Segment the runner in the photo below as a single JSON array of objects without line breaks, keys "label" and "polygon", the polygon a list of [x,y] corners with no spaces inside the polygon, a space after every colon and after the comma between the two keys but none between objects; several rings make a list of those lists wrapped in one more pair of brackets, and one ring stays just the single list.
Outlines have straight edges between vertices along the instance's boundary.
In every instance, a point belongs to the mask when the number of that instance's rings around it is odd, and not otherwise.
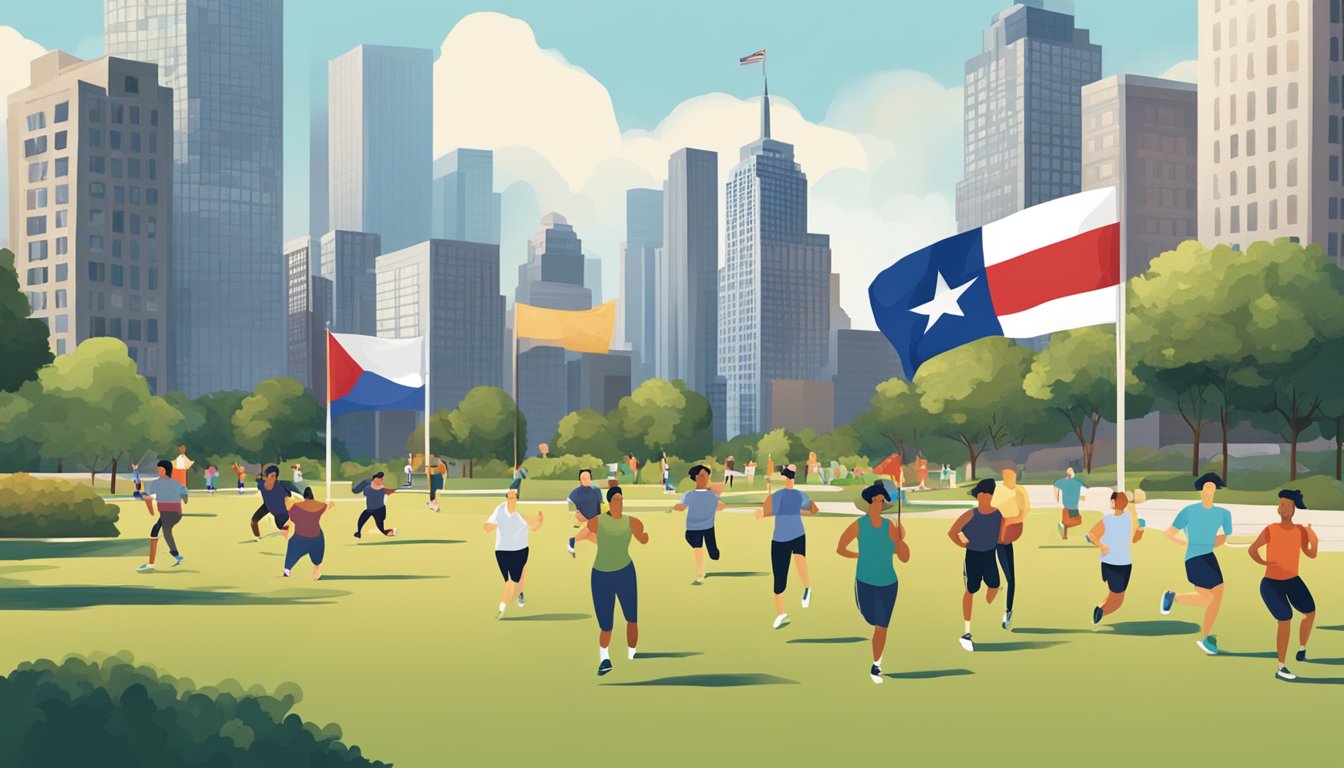
[{"label": "runner", "polygon": [[[1226,485],[1216,473],[1206,473],[1195,482],[1195,489],[1200,491],[1202,501],[1183,507],[1165,533],[1166,538],[1176,544],[1186,546],[1185,569],[1189,583],[1195,587],[1195,592],[1178,595],[1170,590],[1163,592],[1159,611],[1164,615],[1170,614],[1174,602],[1204,608],[1201,638],[1196,641],[1197,646],[1208,655],[1218,655],[1217,639],[1211,633],[1219,611],[1223,595],[1224,580],[1214,550],[1225,543],[1232,532],[1231,514],[1228,510],[1213,504],[1216,491]],[[1186,531],[1187,541],[1182,541],[1178,534]]]},{"label": "runner", "polygon": [[703,464],[697,464],[689,470],[688,475],[696,483],[696,488],[685,493],[681,501],[673,506],[674,511],[687,511],[685,539],[693,550],[696,566],[696,577],[692,584],[696,586],[702,585],[706,577],[704,557],[707,548],[710,560],[718,561],[720,557],[714,526],[716,513],[726,508],[717,490],[710,488],[711,470]]},{"label": "runner", "polygon": [[[843,557],[857,560],[856,567],[855,594],[856,603],[865,621],[873,627],[871,679],[876,685],[884,682],[881,666],[888,630],[898,592],[898,578],[891,559],[898,556],[903,564],[908,562],[910,555],[903,526],[893,524],[881,514],[891,506],[890,493],[880,481],[862,490],[862,498],[868,506],[866,517],[849,524],[842,533],[836,551]],[[857,538],[858,552],[849,547]]]},{"label": "runner", "polygon": [[1136,504],[1145,501],[1144,491],[1138,489],[1135,493],[1135,502],[1131,503],[1127,494],[1123,492],[1114,492],[1110,496],[1113,513],[1105,516],[1093,527],[1086,539],[1101,551],[1101,578],[1107,585],[1107,593],[1102,604],[1093,608],[1092,623],[1098,625],[1103,617],[1116,611],[1123,604],[1124,596],[1132,574],[1131,544],[1140,541],[1145,530],[1137,515]]},{"label": "runner", "polygon": [[670,465],[664,452],[660,460],[660,464],[662,488],[662,493],[675,493],[675,489],[670,482]]},{"label": "runner", "polygon": [[928,490],[927,481],[929,475],[928,462],[926,458],[921,455],[916,459],[916,466],[918,473],[919,483],[917,490],[923,491]]},{"label": "runner", "polygon": [[649,537],[641,521],[623,514],[622,491],[618,485],[607,490],[608,514],[588,519],[577,536],[578,540],[592,539],[596,542],[597,550],[591,575],[591,589],[596,617],[600,626],[599,645],[600,662],[597,674],[601,676],[611,672],[612,666],[608,652],[614,620],[615,603],[619,600],[627,626],[628,659],[635,660],[638,637],[638,593],[636,572],[628,550],[632,537],[642,544],[648,544]]},{"label": "runner", "polygon": [[139,463],[132,464],[133,474],[133,485],[134,489],[133,498],[139,500],[142,498],[143,486],[141,475],[139,469]]},{"label": "runner", "polygon": [[246,467],[234,461],[231,466],[237,477],[237,491],[238,495],[242,495],[244,492],[245,483]]},{"label": "runner", "polygon": [[[571,491],[567,499],[575,508],[576,529],[599,516],[601,512],[602,496],[600,491],[592,485],[592,476],[591,469],[581,469],[578,476],[580,485]],[[572,558],[576,556],[575,546],[577,537],[571,537],[568,541],[568,551]]]},{"label": "runner", "polygon": [[497,506],[484,524],[485,532],[495,532],[495,556],[504,584],[501,594],[497,618],[503,618],[509,601],[513,599],[515,590],[519,608],[525,605],[524,592],[525,569],[528,558],[528,530],[538,530],[544,521],[541,509],[537,511],[535,522],[517,511],[517,489],[509,489],[506,493],[506,501]]},{"label": "runner", "polygon": [[300,488],[304,488],[304,478],[302,472],[301,465],[296,463],[296,464],[291,465],[293,481],[292,481],[295,486]]},{"label": "runner", "polygon": [[403,487],[410,488],[413,486],[413,474],[414,470],[413,463],[412,454],[408,453],[408,458],[403,470],[406,476],[406,481]]},{"label": "runner", "polygon": [[992,505],[996,489],[994,479],[986,478],[979,481],[969,494],[977,499],[977,506],[963,513],[954,523],[947,533],[953,542],[965,549],[964,568],[965,590],[962,603],[965,632],[959,641],[963,649],[969,652],[974,651],[971,629],[971,622],[974,597],[983,584],[987,589],[985,602],[992,605],[1000,589],[1000,576],[995,554],[998,546],[1006,541],[1008,522],[1002,513]]},{"label": "runner", "polygon": [[251,527],[255,541],[260,541],[259,521],[270,513],[274,518],[276,527],[284,537],[288,539],[290,528],[286,501],[289,491],[278,479],[279,469],[275,464],[266,467],[264,477],[258,477],[257,486],[262,499],[262,503],[251,518]]},{"label": "runner", "polygon": [[1001,474],[1003,483],[996,488],[992,502],[994,507],[1003,515],[1006,533],[1004,539],[996,549],[998,559],[1007,588],[1005,612],[1001,624],[1003,629],[1011,631],[1012,627],[1015,598],[1016,577],[1013,543],[1023,534],[1023,524],[1030,511],[1030,502],[1026,489],[1017,485],[1017,472],[1012,469],[1004,469]]},{"label": "runner", "polygon": [[1076,478],[1073,467],[1066,467],[1066,477],[1057,480],[1054,484],[1054,492],[1055,500],[1062,503],[1061,521],[1058,525],[1058,530],[1062,540],[1068,540],[1068,529],[1081,525],[1080,502],[1082,493],[1088,486],[1082,481]]},{"label": "runner", "polygon": [[[1266,526],[1249,549],[1250,557],[1259,564],[1266,566],[1266,573],[1260,584],[1260,593],[1270,613],[1278,623],[1277,638],[1277,678],[1290,681],[1297,678],[1286,666],[1286,658],[1291,632],[1291,622],[1294,608],[1303,615],[1299,630],[1299,648],[1295,657],[1298,662],[1307,661],[1306,648],[1314,621],[1316,608],[1312,594],[1299,575],[1300,555],[1304,553],[1310,558],[1316,558],[1319,551],[1319,539],[1310,525],[1303,526],[1292,523],[1296,509],[1307,509],[1301,490],[1280,490],[1277,510],[1282,522]],[[1267,558],[1260,554],[1261,547],[1267,547]]]},{"label": "runner", "polygon": [[527,476],[527,471],[522,465],[518,465],[514,469],[511,482],[508,488],[516,492],[520,497],[520,491],[522,482]]},{"label": "runner", "polygon": [[427,505],[432,511],[438,512],[440,507],[437,501],[438,492],[446,486],[447,468],[446,462],[439,460],[434,455],[430,455],[429,459],[426,463],[426,470],[428,474],[429,498]]},{"label": "runner", "polygon": [[791,622],[784,608],[783,594],[787,586],[790,561],[795,565],[803,587],[801,606],[805,609],[809,607],[811,594],[806,558],[806,538],[801,516],[805,510],[808,515],[817,515],[817,504],[795,488],[796,465],[790,464],[780,468],[779,472],[785,479],[786,487],[766,497],[763,507],[756,510],[756,518],[774,517],[775,521],[771,544],[774,602],[777,615],[772,625],[776,630]]},{"label": "runner", "polygon": [[304,556],[308,556],[313,566],[313,580],[320,580],[325,551],[325,538],[320,524],[322,515],[334,508],[334,502],[329,501],[325,503],[315,500],[311,486],[303,490],[303,499],[297,502],[286,496],[285,500],[290,519],[294,525],[294,535],[288,539],[282,575],[289,578],[292,569]]},{"label": "runner", "polygon": [[212,464],[207,467],[204,473],[205,486],[207,491],[207,496],[213,496],[216,489],[216,480],[219,473],[217,467]]},{"label": "runner", "polygon": [[813,476],[820,477],[825,485],[825,479],[822,473],[820,462],[817,457],[817,455],[814,451],[810,451],[808,457],[807,470],[805,478],[811,480]]},{"label": "runner", "polygon": [[142,496],[143,500],[150,515],[154,517],[156,502],[158,507],[158,519],[153,526],[150,535],[148,561],[136,569],[140,572],[153,571],[158,547],[158,537],[161,531],[168,544],[170,553],[175,559],[173,567],[180,566],[184,559],[176,546],[173,529],[182,519],[182,507],[188,500],[188,491],[186,487],[170,476],[175,467],[171,462],[164,460],[157,463],[157,479],[150,482]]},{"label": "runner", "polygon": [[731,488],[736,474],[736,463],[733,455],[728,455],[724,462],[725,480],[726,487]]},{"label": "runner", "polygon": [[385,528],[385,521],[387,516],[386,503],[386,497],[394,493],[396,489],[385,487],[384,472],[376,472],[368,479],[360,481],[352,487],[352,492],[364,495],[366,500],[366,508],[358,518],[357,529],[354,534],[354,538],[362,538],[362,529],[369,519],[373,519],[378,530],[386,536],[391,537],[396,535],[397,528]]},{"label": "runner", "polygon": [[190,460],[186,455],[187,450],[185,445],[178,445],[179,454],[173,461],[172,478],[185,487],[188,483],[188,471],[194,465],[194,461]]}]

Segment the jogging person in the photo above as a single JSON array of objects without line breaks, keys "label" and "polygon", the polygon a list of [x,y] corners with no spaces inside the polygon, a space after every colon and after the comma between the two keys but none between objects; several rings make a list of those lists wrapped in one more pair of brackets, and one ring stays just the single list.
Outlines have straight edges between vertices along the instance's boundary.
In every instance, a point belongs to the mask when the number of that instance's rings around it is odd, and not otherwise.
[{"label": "jogging person", "polygon": [[1001,625],[1004,630],[1011,630],[1012,626],[1016,587],[1016,575],[1013,543],[1023,534],[1023,524],[1030,510],[1030,502],[1026,490],[1017,484],[1017,472],[1012,469],[1004,469],[1001,474],[1003,482],[995,489],[992,503],[994,508],[998,509],[1004,518],[1005,530],[1004,540],[995,549],[1007,588],[1006,605]]},{"label": "jogging person", "polygon": [[237,494],[242,495],[244,491],[245,483],[246,468],[245,466],[235,462],[231,466],[237,478]]},{"label": "jogging person", "polygon": [[213,465],[209,465],[204,472],[205,487],[208,496],[212,496],[216,490],[216,481],[219,473],[217,467]]},{"label": "jogging person", "polygon": [[150,516],[156,515],[155,506],[157,502],[159,519],[153,525],[150,535],[148,561],[136,569],[140,572],[153,571],[158,545],[158,537],[161,531],[168,544],[170,553],[175,559],[173,567],[179,566],[184,560],[176,546],[173,529],[182,520],[182,507],[188,500],[188,491],[186,487],[171,477],[174,468],[171,462],[165,460],[158,462],[156,466],[158,477],[147,485],[142,497]]},{"label": "jogging person", "polygon": [[725,482],[727,488],[732,488],[734,479],[736,475],[736,463],[734,455],[728,455],[724,462]]},{"label": "jogging person", "polygon": [[[1204,608],[1201,637],[1195,644],[1208,655],[1218,655],[1217,638],[1211,634],[1222,602],[1224,581],[1214,550],[1225,543],[1232,532],[1231,513],[1225,508],[1213,505],[1216,490],[1226,485],[1216,473],[1207,473],[1196,480],[1195,487],[1201,494],[1200,502],[1188,505],[1181,510],[1165,533],[1166,538],[1176,544],[1186,546],[1185,567],[1188,582],[1195,587],[1195,592],[1178,595],[1170,590],[1163,592],[1159,611],[1164,615],[1169,614],[1174,602]],[[1183,530],[1188,540],[1182,541],[1178,536]]]},{"label": "jogging person", "polygon": [[485,532],[495,532],[495,556],[504,584],[501,594],[497,618],[503,618],[508,604],[516,592],[518,606],[522,608],[525,604],[523,591],[526,565],[528,558],[528,535],[530,530],[539,530],[543,521],[543,513],[539,509],[533,522],[517,510],[517,489],[509,489],[506,493],[506,501],[497,506],[484,524]]},{"label": "jogging person", "polygon": [[512,479],[508,489],[516,492],[520,496],[521,483],[526,479],[528,472],[522,465],[517,465],[514,469],[512,475]]},{"label": "jogging person", "polygon": [[787,586],[789,567],[791,560],[797,570],[803,587],[801,605],[805,610],[810,604],[810,581],[806,560],[806,539],[801,514],[817,515],[817,504],[795,488],[796,465],[790,464],[780,468],[779,472],[785,479],[786,487],[766,496],[763,507],[756,509],[756,519],[773,517],[775,521],[771,544],[774,601],[776,616],[772,626],[778,629],[788,624],[790,619],[784,608],[783,594]]},{"label": "jogging person", "polygon": [[987,588],[986,603],[992,605],[1000,589],[1000,576],[996,559],[996,549],[1006,538],[1008,524],[1003,514],[992,505],[996,489],[994,479],[986,478],[979,481],[969,494],[977,499],[977,506],[963,513],[953,524],[947,533],[954,543],[965,549],[964,566],[965,590],[962,601],[965,633],[959,639],[962,648],[970,653],[974,651],[971,629],[971,624],[974,596],[983,585]]},{"label": "jogging person", "polygon": [[[855,600],[864,620],[873,627],[871,679],[876,684],[883,683],[881,664],[889,626],[898,592],[898,581],[892,558],[898,556],[903,564],[909,561],[909,548],[904,539],[904,528],[881,516],[891,503],[890,492],[879,482],[864,489],[861,495],[868,508],[866,517],[853,522],[842,532],[837,547],[838,555],[856,560]],[[857,538],[858,550],[849,549]]]},{"label": "jogging person", "polygon": [[1065,477],[1058,480],[1054,483],[1054,494],[1056,501],[1062,503],[1061,520],[1057,527],[1062,540],[1068,540],[1068,529],[1081,525],[1080,503],[1082,491],[1087,488],[1086,484],[1075,477],[1075,473],[1073,467],[1067,467]]},{"label": "jogging person", "polygon": [[718,561],[720,557],[714,526],[716,513],[726,508],[717,490],[710,488],[711,470],[703,464],[697,464],[689,470],[688,475],[696,483],[696,488],[685,493],[681,501],[673,506],[673,511],[687,511],[685,539],[693,550],[696,567],[696,577],[692,584],[697,586],[702,585],[706,577],[704,556],[707,548],[710,560]]},{"label": "jogging person", "polygon": [[412,455],[408,453],[407,461],[403,469],[406,476],[406,481],[403,487],[410,488],[413,486],[413,475],[414,469],[412,461]]},{"label": "jogging person", "polygon": [[277,528],[284,537],[288,538],[290,529],[286,499],[290,490],[278,480],[279,468],[275,464],[266,467],[263,477],[258,477],[257,486],[262,499],[262,503],[251,518],[251,527],[255,540],[260,541],[259,522],[268,514],[273,516]]},{"label": "jogging person", "polygon": [[304,556],[308,557],[313,566],[313,580],[320,580],[325,551],[325,539],[320,524],[322,515],[334,508],[334,502],[329,501],[325,503],[315,500],[311,486],[303,489],[303,500],[295,501],[287,496],[286,501],[290,519],[294,525],[294,535],[288,539],[282,575],[287,578],[291,575],[291,571]]},{"label": "jogging person", "polygon": [[437,501],[438,492],[445,487],[447,475],[447,463],[438,459],[432,454],[426,464],[426,470],[428,474],[429,498],[427,505],[432,511],[438,512],[440,507]]},{"label": "jogging person", "polygon": [[[602,497],[601,491],[592,485],[592,474],[591,469],[580,469],[578,476],[580,485],[572,490],[567,498],[576,510],[574,517],[578,527],[585,525],[590,521],[598,517],[601,513]],[[575,546],[577,537],[571,537],[568,541],[568,551],[572,558],[576,556]]]},{"label": "jogging person", "polygon": [[173,469],[171,473],[172,478],[185,487],[188,485],[188,472],[195,462],[187,457],[187,450],[185,445],[179,445],[178,450],[179,454],[172,462]]},{"label": "jogging person", "polygon": [[378,530],[386,536],[390,537],[396,535],[398,529],[384,527],[387,515],[386,504],[386,497],[394,493],[396,489],[385,487],[384,472],[376,472],[368,479],[360,481],[352,487],[352,492],[364,495],[366,500],[366,508],[359,516],[354,538],[362,538],[362,529],[369,519],[373,519]]},{"label": "jogging person", "polygon": [[1131,544],[1141,540],[1144,530],[1137,517],[1136,503],[1142,503],[1145,499],[1143,491],[1135,491],[1135,503],[1131,503],[1127,494],[1121,491],[1110,494],[1112,513],[1104,516],[1090,531],[1087,539],[1101,551],[1101,577],[1107,586],[1107,593],[1102,603],[1092,609],[1092,624],[1099,624],[1103,617],[1116,611],[1123,604],[1124,596],[1132,574]]},{"label": "jogging person", "polygon": [[675,493],[675,489],[670,482],[670,465],[665,454],[663,454],[660,461],[661,479],[663,493]]},{"label": "jogging person", "polygon": [[649,537],[641,521],[623,514],[622,489],[618,486],[613,486],[607,490],[608,514],[600,515],[586,521],[577,536],[577,540],[594,539],[597,547],[590,583],[595,612],[600,631],[599,640],[600,661],[597,673],[600,677],[613,670],[608,651],[613,627],[615,603],[619,600],[627,626],[628,659],[635,660],[638,637],[638,593],[636,571],[629,553],[629,546],[632,538],[647,545]]},{"label": "jogging person", "polygon": [[139,462],[132,464],[133,474],[133,485],[134,489],[133,498],[139,500],[142,498],[143,486],[142,480],[139,468]]},{"label": "jogging person", "polygon": [[[1273,618],[1278,622],[1277,639],[1277,678],[1291,681],[1297,678],[1286,666],[1286,658],[1291,632],[1291,622],[1294,608],[1303,615],[1299,631],[1299,647],[1295,659],[1305,663],[1307,645],[1314,621],[1316,608],[1312,594],[1299,575],[1300,555],[1305,553],[1309,558],[1316,558],[1319,551],[1319,538],[1310,525],[1303,526],[1292,523],[1296,509],[1307,509],[1301,490],[1280,490],[1277,510],[1282,522],[1266,526],[1249,549],[1250,558],[1267,568],[1260,585],[1261,596]],[[1261,547],[1267,547],[1267,557],[1261,555]]]}]

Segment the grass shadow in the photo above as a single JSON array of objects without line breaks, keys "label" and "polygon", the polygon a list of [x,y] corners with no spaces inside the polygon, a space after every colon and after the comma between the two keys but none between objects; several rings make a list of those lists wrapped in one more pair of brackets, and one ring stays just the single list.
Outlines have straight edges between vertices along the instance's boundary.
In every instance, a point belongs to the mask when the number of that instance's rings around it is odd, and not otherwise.
[{"label": "grass shadow", "polygon": [[1014,642],[986,643],[975,643],[975,652],[1005,652],[1044,649],[1067,643],[1066,641],[1018,641]]},{"label": "grass shadow", "polygon": [[465,540],[445,539],[424,539],[420,540],[410,539],[394,539],[389,540],[364,542],[348,545],[351,546],[376,546],[419,545],[444,545],[461,544],[466,543]]},{"label": "grass shadow", "polygon": [[143,538],[123,539],[118,538],[105,540],[61,542],[63,541],[17,540],[0,541],[0,561],[19,561],[37,559],[49,559],[87,557],[118,557],[145,550],[147,540]]},{"label": "grass shadow", "polygon": [[1277,658],[1277,653],[1273,651],[1251,652],[1230,652],[1221,650],[1217,655],[1221,657],[1273,659]]},{"label": "grass shadow", "polygon": [[1344,678],[1337,677],[1335,678],[1312,678],[1298,677],[1292,684],[1314,684],[1337,685],[1344,685]]},{"label": "grass shadow", "polygon": [[338,575],[326,575],[322,576],[322,581],[399,581],[433,579],[445,579],[450,577],[441,575],[385,574],[349,575],[336,574]]},{"label": "grass shadow", "polygon": [[541,614],[537,614],[518,616],[506,616],[502,621],[518,622],[529,621],[541,621],[545,622],[568,621],[577,621],[591,618],[590,614],[582,613],[545,613]]},{"label": "grass shadow", "polygon": [[703,655],[703,652],[693,651],[676,651],[654,652],[644,652],[640,651],[637,657],[639,659],[680,659]]},{"label": "grass shadow", "polygon": [[797,684],[797,681],[768,674],[758,673],[707,673],[702,674],[666,677],[641,681],[604,684],[613,687],[642,687],[646,686],[665,687],[700,687],[704,688],[737,687],[772,685],[786,685]]},{"label": "grass shadow", "polygon": [[0,610],[71,610],[102,606],[216,605],[243,606],[284,605],[326,605],[334,602],[325,598],[344,596],[349,593],[333,591],[298,591],[265,595],[226,591],[214,591],[207,588],[189,589],[164,589],[151,587],[78,585],[74,586],[28,586],[0,590]]},{"label": "grass shadow", "polygon": [[1075,545],[1071,544],[1054,544],[1052,545],[1039,545],[1037,549],[1093,549],[1092,545],[1080,544]]},{"label": "grass shadow", "polygon": [[736,578],[764,576],[769,575],[767,572],[758,571],[716,571],[706,573],[706,579],[713,578]]},{"label": "grass shadow", "polygon": [[1131,636],[1156,637],[1194,634],[1200,632],[1200,626],[1193,622],[1170,620],[1153,620],[1149,621],[1138,621],[1118,622],[1110,626],[1112,634]]},{"label": "grass shadow", "polygon": [[1344,658],[1315,658],[1317,659],[1308,658],[1305,663],[1338,666],[1344,665]]},{"label": "grass shadow", "polygon": [[1332,625],[1330,626],[1324,626],[1318,628],[1320,629],[1330,631],[1344,631],[1344,625]]},{"label": "grass shadow", "polygon": [[832,637],[795,638],[787,641],[788,644],[846,644],[867,642],[869,638],[854,636],[838,636]]},{"label": "grass shadow", "polygon": [[1083,634],[1094,634],[1094,632],[1082,629],[1075,629],[1044,627],[1015,627],[1012,634],[1033,635],[1060,635]]},{"label": "grass shadow", "polygon": [[971,675],[975,674],[972,670],[961,668],[953,668],[951,669],[927,670],[920,670],[905,672],[886,673],[884,676],[891,679],[905,679],[909,680],[914,679],[933,679],[947,677],[954,677]]}]

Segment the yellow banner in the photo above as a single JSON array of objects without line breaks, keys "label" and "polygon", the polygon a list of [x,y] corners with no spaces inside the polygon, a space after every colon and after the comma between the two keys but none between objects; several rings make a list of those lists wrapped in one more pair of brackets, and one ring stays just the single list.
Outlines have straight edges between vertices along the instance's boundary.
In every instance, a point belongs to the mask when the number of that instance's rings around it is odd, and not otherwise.
[{"label": "yellow banner", "polygon": [[517,337],[541,341],[576,352],[607,353],[610,349],[616,318],[616,301],[610,301],[588,310],[561,310],[538,307],[520,303],[515,303],[515,326]]}]

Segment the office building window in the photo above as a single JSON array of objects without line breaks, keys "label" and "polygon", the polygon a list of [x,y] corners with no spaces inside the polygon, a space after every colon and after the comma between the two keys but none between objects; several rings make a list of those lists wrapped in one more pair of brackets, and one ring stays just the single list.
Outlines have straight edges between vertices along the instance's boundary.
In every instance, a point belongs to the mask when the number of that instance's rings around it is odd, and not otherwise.
[{"label": "office building window", "polygon": [[46,127],[45,116],[43,112],[37,112],[27,116],[26,121],[28,131],[35,131]]},{"label": "office building window", "polygon": [[31,216],[26,219],[27,234],[30,236],[44,234],[47,230],[47,219],[45,215],[40,216]]},{"label": "office building window", "polygon": [[27,269],[26,282],[27,285],[41,285],[46,283],[48,278],[48,271],[46,267],[37,267]]},{"label": "office building window", "polygon": [[55,238],[55,249],[56,255],[66,255],[68,252],[68,237],[64,236]]},{"label": "office building window", "polygon": [[1230,217],[1229,226],[1229,232],[1232,234],[1236,234],[1240,232],[1240,206],[1232,206],[1229,210]]},{"label": "office building window", "polygon": [[114,124],[120,124],[124,123],[124,108],[122,104],[115,104],[110,105],[110,112],[111,122]]},{"label": "office building window", "polygon": [[69,172],[69,159],[65,157],[55,158],[54,165],[54,173],[56,178],[60,178],[68,176]]},{"label": "office building window", "polygon": [[109,148],[114,150],[121,149],[122,145],[122,132],[118,130],[111,130],[108,132]]},{"label": "office building window", "polygon": [[1298,199],[1297,195],[1289,195],[1287,201],[1287,224],[1294,227],[1297,223],[1297,203]]},{"label": "office building window", "polygon": [[28,261],[33,262],[46,260],[48,257],[48,241],[44,240],[38,240],[28,242]]},{"label": "office building window", "polygon": [[131,106],[129,109],[130,123],[133,125],[139,125],[141,121],[140,117],[141,113],[139,106]]},{"label": "office building window", "polygon": [[106,160],[104,156],[100,155],[91,155],[89,159],[90,160],[89,171],[95,174],[105,174],[106,168]]},{"label": "office building window", "polygon": [[24,153],[25,157],[30,157],[47,151],[47,137],[43,135],[24,140]]},{"label": "office building window", "polygon": [[69,328],[68,315],[64,314],[59,314],[54,317],[54,330],[61,333],[68,332]]},{"label": "office building window", "polygon": [[89,184],[89,196],[95,198],[105,198],[106,194],[106,188],[104,183],[91,181]]},{"label": "office building window", "polygon": [[48,204],[48,193],[46,188],[31,189],[26,192],[27,210],[36,210],[41,208],[45,208]]},{"label": "office building window", "polygon": [[157,319],[150,318],[145,321],[145,341],[153,343],[158,341],[158,323]]},{"label": "office building window", "polygon": [[91,252],[100,253],[104,251],[104,237],[97,235],[89,235],[89,248]]},{"label": "office building window", "polygon": [[141,321],[138,319],[132,318],[127,320],[127,339],[130,340],[137,341],[141,340]]},{"label": "office building window", "polygon": [[68,121],[69,113],[69,100],[56,104],[54,108],[53,121],[55,123],[63,123]]},{"label": "office building window", "polygon": [[28,179],[29,183],[45,180],[47,179],[48,165],[46,161],[42,161],[29,164],[28,169]]},{"label": "office building window", "polygon": [[61,184],[55,186],[55,203],[58,205],[67,205],[69,202],[69,184]]},{"label": "office building window", "polygon": [[56,150],[63,150],[67,148],[67,131],[59,131],[54,134],[53,143],[53,148]]},{"label": "office building window", "polygon": [[104,282],[106,274],[105,263],[93,261],[87,261],[87,269],[88,279],[92,282]]},{"label": "office building window", "polygon": [[118,264],[113,264],[110,268],[110,282],[113,286],[120,287],[124,286],[124,268]]},{"label": "office building window", "polygon": [[55,265],[55,282],[62,282],[68,279],[68,265],[63,263],[59,263]]},{"label": "office building window", "polygon": [[1257,231],[1258,219],[1258,203],[1252,202],[1247,205],[1246,212],[1246,218],[1247,232],[1253,232]]},{"label": "office building window", "polygon": [[68,294],[66,289],[59,289],[54,292],[55,308],[59,309],[68,307]]},{"label": "office building window", "polygon": [[138,78],[128,75],[124,79],[124,89],[126,93],[138,94],[139,92]]}]

